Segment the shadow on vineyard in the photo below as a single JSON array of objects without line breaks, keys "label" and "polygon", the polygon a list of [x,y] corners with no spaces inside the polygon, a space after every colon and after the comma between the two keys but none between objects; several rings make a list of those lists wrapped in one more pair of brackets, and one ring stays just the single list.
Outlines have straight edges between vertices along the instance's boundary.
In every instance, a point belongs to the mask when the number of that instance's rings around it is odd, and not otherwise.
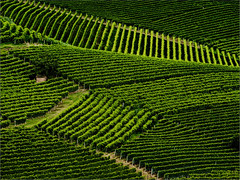
[{"label": "shadow on vineyard", "polygon": [[236,149],[238,152],[239,150],[239,144],[240,134],[238,133],[239,134],[235,134],[232,138],[230,142],[230,147]]},{"label": "shadow on vineyard", "polygon": [[0,7],[1,53],[1,109],[0,118],[1,136],[1,178],[6,179],[156,179],[194,180],[199,179],[239,179],[239,48],[238,25],[239,4],[233,0],[199,1],[188,0],[184,1],[86,1],[74,0],[68,1],[52,0],[3,0]]}]

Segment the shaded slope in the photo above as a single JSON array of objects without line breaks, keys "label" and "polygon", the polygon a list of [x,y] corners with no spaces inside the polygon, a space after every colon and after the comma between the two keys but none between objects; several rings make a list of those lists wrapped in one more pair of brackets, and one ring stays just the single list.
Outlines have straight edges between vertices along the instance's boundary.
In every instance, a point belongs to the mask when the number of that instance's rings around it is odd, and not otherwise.
[{"label": "shaded slope", "polygon": [[115,163],[115,160],[111,160],[101,157],[102,153],[98,154],[85,148],[79,148],[61,141],[50,136],[46,136],[44,133],[31,129],[19,129],[15,128],[10,130],[1,130],[1,177],[5,179],[67,179],[71,178],[84,179],[126,179],[130,178],[137,179],[143,179],[140,173],[136,173],[135,170]]},{"label": "shaded slope", "polygon": [[[229,143],[233,135],[238,132],[239,128],[238,115],[238,102],[221,105],[216,105],[210,109],[189,111],[184,113],[177,113],[173,115],[165,115],[163,119],[159,120],[157,125],[152,129],[140,136],[141,137],[128,143],[117,150],[119,155],[122,157],[126,157],[134,163],[149,170],[158,175],[158,177],[170,178],[184,176],[188,176],[198,178],[199,177],[211,178],[211,172],[214,170],[216,174],[225,171],[231,170],[233,171],[238,169],[239,163],[239,152],[229,147]],[[231,177],[224,177],[227,179],[233,179]]]},{"label": "shaded slope", "polygon": [[12,121],[15,125],[25,122],[27,118],[43,115],[58,103],[63,98],[67,96],[69,92],[72,92],[78,89],[78,85],[74,85],[74,82],[69,82],[61,77],[55,78],[50,78],[47,82],[36,83],[35,76],[34,66],[29,64],[29,62],[26,62],[22,59],[13,56],[2,50],[1,55],[1,122],[1,127],[7,127]]},{"label": "shaded slope", "polygon": [[[129,105],[137,109],[143,109],[151,112],[154,116],[146,127],[155,126],[155,127],[134,140],[130,140],[126,144],[126,139],[119,144],[125,143],[117,152],[120,156],[132,161],[135,164],[145,167],[160,177],[172,177],[189,176],[190,174],[209,173],[213,170],[218,171],[236,170],[238,163],[238,153],[228,146],[232,137],[238,130],[237,107],[239,97],[238,84],[239,79],[238,72],[238,68],[218,65],[212,65],[190,62],[159,60],[155,58],[144,58],[132,55],[124,55],[115,53],[69,47],[51,46],[45,46],[26,50],[12,52],[22,57],[34,57],[38,54],[51,52],[53,60],[55,57],[60,65],[58,70],[65,76],[73,79],[86,87],[90,85],[92,94],[97,91],[100,94],[107,94],[118,99],[124,106]],[[103,143],[100,140],[93,143],[92,147],[103,148],[109,144]],[[67,134],[66,138],[74,132],[70,127],[65,133]],[[50,132],[58,133],[57,128],[54,132],[54,123],[53,127],[49,128]],[[84,139],[81,143],[91,144],[92,141]],[[88,133],[88,129],[83,130],[83,134]],[[119,132],[128,127],[124,125]],[[129,75],[133,80],[129,82]],[[110,87],[108,90],[101,87]],[[112,147],[111,151],[118,146]],[[56,58],[57,54],[61,58]],[[90,118],[84,122],[90,121]]]}]

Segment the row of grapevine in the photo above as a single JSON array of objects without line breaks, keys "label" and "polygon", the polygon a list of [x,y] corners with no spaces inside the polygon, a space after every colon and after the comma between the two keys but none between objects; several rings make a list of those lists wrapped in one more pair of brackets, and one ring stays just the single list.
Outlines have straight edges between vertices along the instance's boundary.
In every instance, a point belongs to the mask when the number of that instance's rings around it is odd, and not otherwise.
[{"label": "row of grapevine", "polygon": [[131,137],[135,133],[146,131],[154,120],[157,120],[153,117],[151,117],[151,113],[144,110],[140,110],[138,111],[133,109],[129,106],[125,106],[119,101],[113,99],[112,97],[104,96],[101,94],[94,94],[89,95],[85,96],[73,105],[68,108],[68,109],[52,119],[46,119],[37,125],[37,128],[45,131],[51,134],[56,135],[60,138],[68,139],[72,142],[77,140],[77,144],[86,146],[90,146],[91,149],[95,148],[107,151],[112,151],[118,147]]},{"label": "row of grapevine", "polygon": [[60,0],[37,0],[37,2],[44,2],[70,9],[88,13],[96,16],[110,19],[114,21],[122,22],[144,28],[173,35],[184,38],[187,38],[210,46],[214,45],[215,47],[228,52],[239,55],[239,35],[238,33],[239,29],[238,25],[239,17],[238,18],[239,10],[239,5],[238,1],[196,1],[192,0],[184,1],[161,1],[149,0],[148,2],[136,1],[115,1],[110,3],[106,1],[94,1],[88,2],[77,0],[64,2]]},{"label": "row of grapevine", "polygon": [[234,170],[238,168],[239,160],[238,152],[229,145],[233,135],[238,132],[239,127],[238,116],[238,101],[225,104],[217,104],[212,108],[204,110],[195,110],[184,113],[176,113],[172,115],[165,115],[163,119],[159,120],[157,124],[152,130],[149,130],[138,138],[124,145],[117,150],[117,154],[122,158],[124,157],[133,163],[145,168],[153,173],[157,174],[158,177],[171,178],[192,175],[190,174],[211,173],[213,169],[216,171],[225,170]]},{"label": "row of grapevine", "polygon": [[211,46],[215,48],[215,49],[217,48],[228,53],[235,54],[239,56],[240,55],[239,52],[239,39],[238,37],[234,37],[232,38],[222,39],[216,42],[211,43]]},{"label": "row of grapevine", "polygon": [[[205,73],[204,74],[196,72],[194,75],[186,75],[178,77],[173,77],[166,79],[152,81],[141,83],[125,85],[117,86],[104,90],[99,88],[99,91],[104,92],[111,95],[116,97],[122,100],[141,107],[147,107],[152,109],[156,111],[159,110],[169,112],[173,112],[179,109],[185,110],[183,108],[189,107],[200,106],[204,104],[207,106],[211,105],[205,102],[220,103],[221,100],[227,102],[231,99],[234,100],[238,100],[237,95],[239,76],[239,72],[227,72]],[[219,102],[215,101],[215,96],[219,98]],[[224,100],[226,95],[229,97],[229,100]]]},{"label": "row of grapevine", "polygon": [[[164,19],[164,23],[160,23],[162,19],[157,20],[152,24],[148,26],[148,28],[159,29],[164,29],[164,33],[165,32],[169,34],[174,34],[178,36],[191,39],[209,46],[213,44],[217,47],[223,50],[220,45],[219,41],[226,43],[225,39],[233,43],[236,38],[238,33],[238,27],[236,23],[238,18],[236,15],[237,12],[239,12],[238,6],[234,5],[219,4],[219,5],[194,11],[191,11],[187,13],[180,14],[177,16],[172,16]],[[200,25],[194,23],[205,22]],[[176,29],[176,27],[177,26],[180,28]],[[229,51],[232,53],[233,51]],[[236,49],[236,44],[235,47]]]},{"label": "row of grapevine", "polygon": [[[82,16],[82,14],[78,15],[74,14],[70,11],[64,10],[57,9],[49,5],[44,9],[42,9],[44,5],[36,4],[39,8],[35,10],[39,12],[32,16],[33,22],[30,29],[34,30],[57,40],[61,40],[70,44],[81,47],[90,47],[90,45],[86,43],[92,40],[95,35],[95,39],[91,47],[97,49],[102,50],[104,49],[124,53],[128,53],[146,56],[153,56],[163,58],[190,61],[195,60],[193,61],[212,64],[218,64],[232,66],[239,66],[238,57],[234,54],[229,53],[228,56],[224,51],[220,51],[200,45],[200,51],[198,51],[199,46],[197,43],[187,42],[186,39],[174,38],[176,37],[171,38],[162,34],[155,33],[146,29],[141,29],[137,31],[130,26],[122,25],[120,22],[117,26],[115,22],[111,23],[107,21],[102,28],[102,24],[99,20],[99,18],[89,17],[88,15]],[[2,9],[5,15],[9,15],[7,5],[15,7],[14,11],[10,14],[10,18],[15,17],[13,15],[23,17],[15,19],[17,24],[20,22],[27,22],[22,18],[31,18],[27,16],[29,10],[34,8],[32,3],[27,1],[24,3],[17,4],[19,5],[5,3]],[[25,11],[19,11],[18,14],[16,9],[22,6],[26,8]],[[137,38],[135,37],[131,38],[132,34],[130,31],[134,31],[134,36],[137,32]],[[47,29],[52,29],[48,34]],[[68,38],[63,36],[69,34]],[[96,28],[96,21],[99,29]],[[46,26],[44,22],[48,22]],[[116,34],[112,33],[116,30]],[[64,35],[60,35],[63,31]],[[157,40],[161,37],[161,41]],[[25,24],[20,24],[25,27]],[[102,30],[102,33],[97,33]],[[52,23],[49,23],[51,19]],[[178,57],[175,57],[177,53]],[[95,28],[92,29],[93,25]]]},{"label": "row of grapevine", "polygon": [[1,178],[6,179],[76,179],[82,179],[143,179],[142,174],[136,172],[136,169],[130,169],[122,164],[118,164],[113,160],[101,157],[102,153],[98,154],[85,148],[79,148],[64,142],[33,129],[27,129],[13,128],[15,129],[1,131]]},{"label": "row of grapevine", "polygon": [[0,38],[2,43],[7,43],[11,42],[15,44],[17,44],[27,42],[34,43],[34,42],[50,44],[54,43],[58,43],[57,42],[41,35],[41,34],[23,27],[15,24],[8,19],[1,16],[0,19],[1,32],[1,36]]},{"label": "row of grapevine", "polygon": [[62,98],[67,96],[69,91],[70,92],[74,91],[78,89],[78,85],[76,85],[72,82],[67,81],[62,78],[54,78],[42,83],[36,83],[35,77],[34,66],[29,64],[28,62],[24,62],[24,60],[20,59],[2,51],[1,54],[1,113],[2,120],[9,122],[1,124],[1,127],[5,127],[9,125],[10,121],[16,123],[14,124],[24,123],[27,118],[31,118],[37,116],[43,115],[59,102],[60,102]]},{"label": "row of grapevine", "polygon": [[13,51],[16,55],[28,59],[35,59],[40,56],[44,56],[47,54],[51,54],[52,61],[56,60],[58,63],[58,70],[61,75],[72,80],[86,88],[95,88],[104,87],[109,88],[113,86],[143,82],[156,80],[164,78],[165,79],[173,77],[196,74],[204,74],[214,72],[237,72],[239,68],[227,66],[210,65],[188,62],[180,62],[164,60],[159,60],[155,58],[143,57],[122,54],[110,52],[84,49],[65,46],[53,45],[51,46],[44,46],[34,47],[25,50]]},{"label": "row of grapevine", "polygon": [[226,170],[228,171],[220,170],[213,170],[209,173],[200,173],[190,174],[189,177],[181,178],[175,178],[172,180],[187,180],[204,179],[214,180],[223,179],[238,179],[240,175],[240,174],[239,170],[235,169],[237,170]]}]

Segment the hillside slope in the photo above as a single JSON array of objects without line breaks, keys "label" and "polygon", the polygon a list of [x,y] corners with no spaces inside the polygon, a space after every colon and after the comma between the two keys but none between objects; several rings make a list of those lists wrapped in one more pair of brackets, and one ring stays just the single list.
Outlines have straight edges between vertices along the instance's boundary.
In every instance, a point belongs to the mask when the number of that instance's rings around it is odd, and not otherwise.
[{"label": "hillside slope", "polygon": [[[160,177],[171,177],[188,176],[192,174],[210,173],[214,171],[230,170],[235,171],[238,165],[238,153],[230,145],[232,139],[238,131],[239,127],[237,106],[239,97],[238,83],[239,79],[239,71],[237,67],[190,62],[167,60],[108,52],[78,48],[71,46],[52,45],[36,47],[10,52],[18,56],[30,60],[46,55],[53,60],[58,62],[58,73],[90,89],[92,94],[81,106],[70,107],[71,111],[53,119],[47,119],[37,126],[39,128],[58,136],[90,147],[112,152],[115,148],[119,156],[131,161],[135,164],[145,168]],[[140,137],[135,139],[129,138],[136,133],[141,133]],[[119,108],[124,108],[118,116],[115,112]],[[107,111],[103,113],[107,106],[111,108],[112,114]],[[152,115],[145,116],[143,112],[148,112]]]},{"label": "hillside slope", "polygon": [[230,0],[226,1],[220,0],[205,1],[185,0],[186,1],[175,0],[170,2],[165,0],[132,1],[91,1],[73,0],[69,1],[55,0],[39,0],[37,1],[49,3],[81,12],[99,17],[101,17],[130,25],[153,30],[158,32],[196,41],[196,42],[215,47],[225,51],[225,50],[239,55],[238,47],[239,47],[238,25],[239,19],[239,2],[236,0]]}]

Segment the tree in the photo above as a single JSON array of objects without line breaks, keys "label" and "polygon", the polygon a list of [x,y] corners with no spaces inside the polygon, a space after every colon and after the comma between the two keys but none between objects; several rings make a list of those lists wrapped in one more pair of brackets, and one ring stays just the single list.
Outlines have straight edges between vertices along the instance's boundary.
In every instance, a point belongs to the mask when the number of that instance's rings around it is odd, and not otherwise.
[{"label": "tree", "polygon": [[35,65],[35,71],[37,75],[44,75],[48,77],[56,77],[58,73],[57,66],[58,68],[58,63],[57,59],[53,57],[50,53],[45,53],[44,55],[42,54],[37,57],[34,61],[30,61]]}]

